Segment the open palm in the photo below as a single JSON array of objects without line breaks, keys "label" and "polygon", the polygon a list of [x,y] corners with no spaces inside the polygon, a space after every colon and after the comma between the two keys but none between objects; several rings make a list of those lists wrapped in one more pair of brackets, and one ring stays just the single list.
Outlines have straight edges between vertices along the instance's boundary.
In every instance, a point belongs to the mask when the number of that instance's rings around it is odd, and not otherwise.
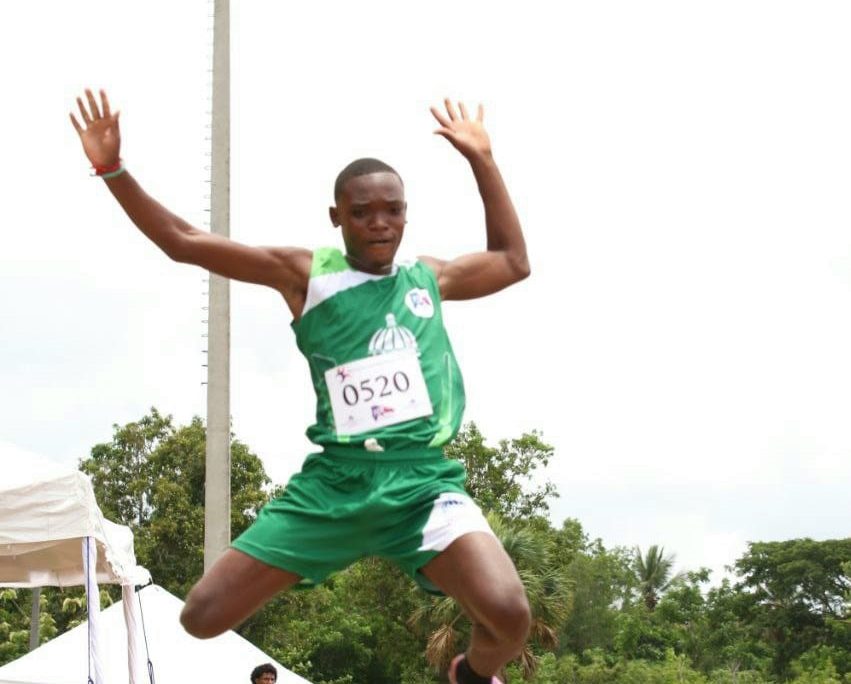
[{"label": "open palm", "polygon": [[458,111],[448,98],[443,101],[446,109],[445,114],[432,105],[430,111],[441,126],[435,133],[443,136],[467,158],[491,154],[491,145],[489,137],[483,125],[483,108],[481,103],[478,107],[476,119],[471,119],[463,102],[458,102]]},{"label": "open palm", "polygon": [[100,108],[91,90],[86,88],[85,92],[88,103],[88,109],[80,96],[76,99],[85,128],[77,119],[73,113],[69,114],[72,124],[79,135],[86,155],[91,163],[96,168],[108,167],[117,163],[120,157],[120,144],[119,113],[112,114],[106,93],[100,89],[101,104]]}]

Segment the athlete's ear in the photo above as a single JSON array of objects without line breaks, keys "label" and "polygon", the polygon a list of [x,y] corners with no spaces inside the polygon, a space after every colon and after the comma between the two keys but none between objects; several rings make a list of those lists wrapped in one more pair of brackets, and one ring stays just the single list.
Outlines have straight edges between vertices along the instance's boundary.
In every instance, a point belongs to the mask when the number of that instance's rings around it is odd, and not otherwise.
[{"label": "athlete's ear", "polygon": [[339,214],[338,210],[336,206],[330,206],[329,209],[329,216],[333,226],[338,228],[340,225]]}]

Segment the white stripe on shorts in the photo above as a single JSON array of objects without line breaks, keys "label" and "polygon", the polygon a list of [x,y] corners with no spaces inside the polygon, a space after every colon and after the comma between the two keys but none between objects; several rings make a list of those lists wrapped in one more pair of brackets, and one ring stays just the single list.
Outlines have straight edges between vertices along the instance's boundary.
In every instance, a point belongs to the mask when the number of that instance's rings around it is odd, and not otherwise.
[{"label": "white stripe on shorts", "polygon": [[454,541],[465,534],[472,532],[483,532],[495,536],[481,510],[469,496],[453,492],[441,494],[434,502],[432,511],[423,530],[423,541],[419,551],[443,551]]}]

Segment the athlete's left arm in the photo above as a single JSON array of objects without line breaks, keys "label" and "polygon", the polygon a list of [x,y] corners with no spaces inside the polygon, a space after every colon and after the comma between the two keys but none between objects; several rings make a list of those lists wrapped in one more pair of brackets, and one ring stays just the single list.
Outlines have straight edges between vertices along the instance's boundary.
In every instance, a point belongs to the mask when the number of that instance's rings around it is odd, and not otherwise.
[{"label": "athlete's left arm", "polygon": [[445,114],[434,107],[430,110],[441,126],[434,132],[445,137],[470,163],[484,205],[487,240],[487,251],[465,255],[449,261],[428,257],[421,257],[436,273],[442,300],[472,299],[492,294],[527,277],[530,273],[525,243],[519,220],[500,172],[494,160],[489,137],[483,125],[483,107],[479,105],[476,118],[471,120],[463,103],[458,103],[458,111],[447,98]]}]

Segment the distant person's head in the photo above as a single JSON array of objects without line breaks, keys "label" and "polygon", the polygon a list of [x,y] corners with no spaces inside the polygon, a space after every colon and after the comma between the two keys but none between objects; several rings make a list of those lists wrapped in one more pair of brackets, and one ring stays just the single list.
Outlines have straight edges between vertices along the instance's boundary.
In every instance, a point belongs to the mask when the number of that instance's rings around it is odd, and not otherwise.
[{"label": "distant person's head", "polygon": [[266,663],[255,667],[250,676],[251,682],[253,684],[275,684],[277,677],[277,670],[271,663]]}]

